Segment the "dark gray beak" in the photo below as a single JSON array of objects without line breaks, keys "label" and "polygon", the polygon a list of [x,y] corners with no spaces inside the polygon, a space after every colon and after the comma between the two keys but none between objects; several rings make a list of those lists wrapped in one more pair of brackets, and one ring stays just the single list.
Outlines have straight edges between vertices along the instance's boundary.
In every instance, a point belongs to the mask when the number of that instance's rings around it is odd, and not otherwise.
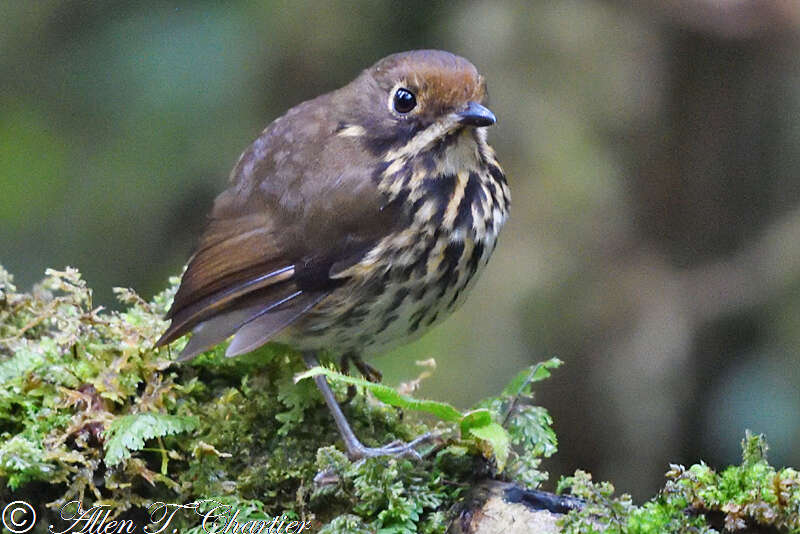
[{"label": "dark gray beak", "polygon": [[493,125],[496,121],[495,115],[486,107],[476,102],[469,102],[466,109],[458,113],[460,118],[459,122],[462,124],[478,127],[483,127]]}]

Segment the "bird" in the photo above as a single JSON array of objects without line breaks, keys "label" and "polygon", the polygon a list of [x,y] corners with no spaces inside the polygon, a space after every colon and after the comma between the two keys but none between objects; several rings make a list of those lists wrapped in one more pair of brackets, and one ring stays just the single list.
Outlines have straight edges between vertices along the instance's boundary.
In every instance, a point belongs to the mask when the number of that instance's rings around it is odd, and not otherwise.
[{"label": "bird", "polygon": [[[506,177],[487,138],[487,130],[497,119],[487,106],[486,80],[467,59],[442,50],[414,50],[385,56],[341,88],[296,105],[269,124],[239,158],[230,175],[228,187],[215,200],[206,227],[187,266],[166,318],[172,322],[155,346],[164,346],[191,332],[191,336],[178,359],[187,360],[231,337],[226,356],[246,354],[271,341],[286,343],[299,351],[308,367],[316,366],[319,353],[328,350],[354,362],[364,374],[375,370],[362,359],[412,341],[448,316],[460,305],[496,247],[498,235],[509,214],[510,193]],[[389,455],[416,455],[415,447],[424,439],[367,448],[354,434],[323,375],[314,379],[335,421],[350,459]]]}]

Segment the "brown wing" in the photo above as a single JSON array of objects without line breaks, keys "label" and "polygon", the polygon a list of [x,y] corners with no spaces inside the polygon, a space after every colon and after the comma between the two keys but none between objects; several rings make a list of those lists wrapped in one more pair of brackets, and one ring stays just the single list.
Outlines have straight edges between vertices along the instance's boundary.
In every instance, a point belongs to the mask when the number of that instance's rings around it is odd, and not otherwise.
[{"label": "brown wing", "polygon": [[228,337],[274,302],[288,303],[298,290],[294,282],[295,270],[292,252],[276,246],[281,242],[276,235],[276,224],[264,213],[256,213],[247,202],[239,202],[228,190],[217,199],[211,220],[201,239],[200,246],[190,261],[167,317],[172,320],[171,325],[159,340],[158,345],[166,344],[194,329],[196,334],[181,357],[190,357]]},{"label": "brown wing", "polygon": [[394,208],[386,207],[373,179],[378,162],[361,148],[357,138],[335,135],[342,123],[330,117],[332,93],[298,106],[268,127],[242,156],[231,174],[231,186],[218,197],[197,251],[190,261],[168,316],[173,321],[156,345],[166,344],[191,331],[194,336],[182,354],[181,359],[189,358],[237,333],[228,350],[229,355],[239,354],[258,347],[309,310],[344,281],[330,278],[331,266],[353,263],[400,222],[400,213]]}]

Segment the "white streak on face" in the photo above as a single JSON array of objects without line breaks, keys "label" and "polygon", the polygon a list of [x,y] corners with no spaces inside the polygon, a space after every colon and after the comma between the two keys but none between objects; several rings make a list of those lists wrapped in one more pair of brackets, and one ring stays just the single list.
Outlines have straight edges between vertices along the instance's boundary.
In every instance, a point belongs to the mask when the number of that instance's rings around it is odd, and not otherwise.
[{"label": "white streak on face", "polygon": [[349,125],[338,132],[337,135],[343,137],[360,137],[365,135],[366,131],[363,126],[357,125]]},{"label": "white streak on face", "polygon": [[404,156],[408,157],[412,157],[418,154],[434,142],[443,137],[452,130],[459,126],[459,117],[455,114],[450,114],[435,122],[419,132],[407,143],[403,146],[388,152],[384,158],[384,161],[389,162]]}]

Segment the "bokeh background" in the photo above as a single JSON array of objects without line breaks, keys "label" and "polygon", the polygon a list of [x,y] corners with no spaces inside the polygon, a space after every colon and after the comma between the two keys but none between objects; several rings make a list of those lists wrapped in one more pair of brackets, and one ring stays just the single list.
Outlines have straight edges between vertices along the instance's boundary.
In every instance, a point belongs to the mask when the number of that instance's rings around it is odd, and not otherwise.
[{"label": "bokeh background", "polygon": [[112,286],[131,286],[148,297],[165,286],[167,276],[179,273],[204,223],[206,213],[238,156],[266,124],[294,104],[344,84],[383,55],[411,48],[443,48],[470,58],[488,78],[492,108],[500,119],[489,135],[509,175],[513,194],[512,216],[491,264],[464,308],[424,339],[376,361],[393,384],[417,375],[413,360],[435,356],[440,366],[421,394],[465,406],[499,390],[522,366],[557,355],[567,364],[537,390],[537,398],[555,417],[561,452],[548,463],[555,477],[582,467],[642,499],[660,486],[669,462],[735,463],[746,427],[768,435],[773,463],[800,465],[800,51],[800,2],[716,0],[641,1],[437,2],[104,1],[0,2],[0,261],[24,288],[40,279],[46,267],[78,266],[96,291],[96,302],[113,308]]}]

